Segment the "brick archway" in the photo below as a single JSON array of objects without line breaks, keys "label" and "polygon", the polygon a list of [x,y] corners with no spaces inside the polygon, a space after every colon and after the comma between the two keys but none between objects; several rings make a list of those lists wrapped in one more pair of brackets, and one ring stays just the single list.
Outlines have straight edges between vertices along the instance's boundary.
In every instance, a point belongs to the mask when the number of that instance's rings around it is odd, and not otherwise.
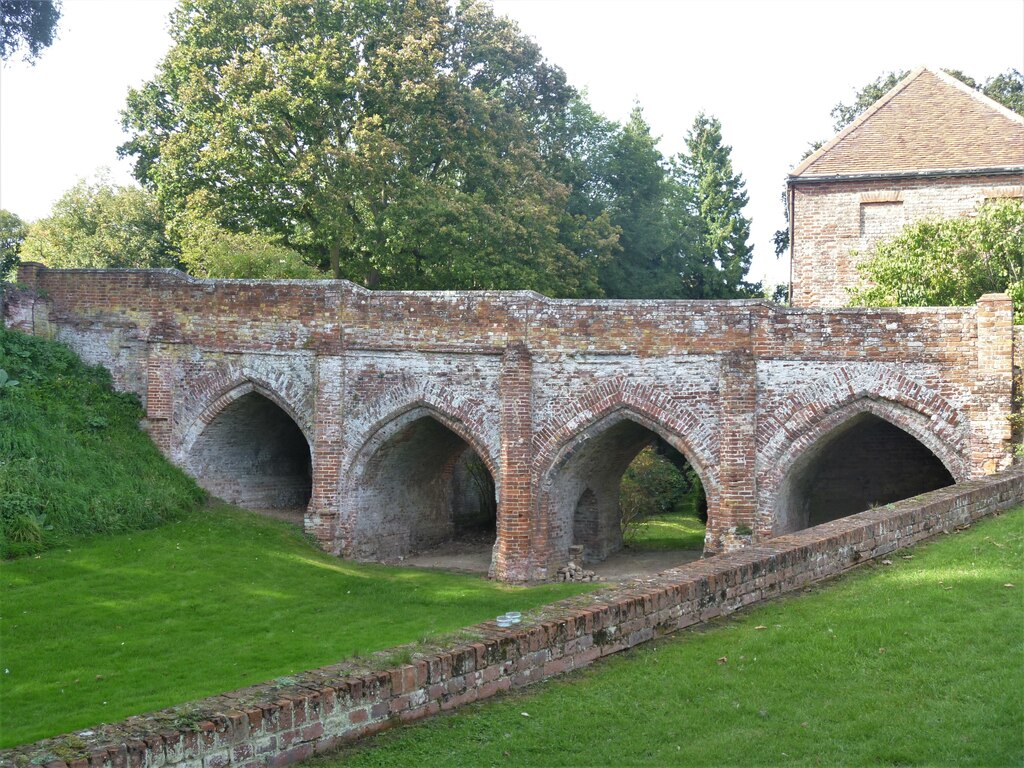
[{"label": "brick archway", "polygon": [[845,366],[818,381],[789,395],[781,405],[772,412],[761,415],[758,427],[758,485],[763,488],[773,470],[777,470],[782,456],[804,441],[807,433],[815,431],[820,423],[854,403],[865,402],[889,403],[893,405],[892,416],[888,420],[912,434],[939,456],[942,450],[951,454],[947,466],[958,480],[967,478],[957,474],[953,467],[962,464],[966,473],[970,454],[969,425],[962,413],[937,392],[926,385],[890,368],[877,364]]},{"label": "brick archway", "polygon": [[233,383],[209,402],[187,428],[178,446],[180,461],[204,488],[216,496],[251,509],[285,509],[300,512],[306,511],[312,492],[313,443],[291,404],[264,383],[243,379]]},{"label": "brick archway", "polygon": [[488,446],[466,421],[466,413],[456,415],[441,409],[434,398],[419,397],[374,422],[347,464],[341,478],[341,512],[336,523],[335,536],[338,549],[354,556],[372,559],[401,556],[422,548],[428,548],[458,533],[457,507],[465,510],[466,488],[457,491],[456,485],[467,481],[466,466],[478,458],[492,480],[495,505],[500,474],[499,465]]},{"label": "brick archway", "polygon": [[648,422],[650,428],[683,454],[697,472],[709,493],[718,491],[717,460],[717,441],[711,428],[691,410],[675,400],[668,391],[646,384],[639,384],[620,377],[587,389],[579,396],[560,405],[546,422],[536,431],[534,439],[534,476],[540,478],[546,476],[568,446],[586,430],[617,411],[624,411],[635,416],[639,423]]},{"label": "brick archway", "polygon": [[779,521],[775,519],[779,497],[793,472],[818,445],[840,432],[845,426],[865,415],[873,416],[897,428],[916,440],[938,460],[956,483],[970,478],[969,451],[961,440],[953,444],[947,442],[947,436],[951,433],[950,424],[937,421],[935,413],[916,409],[902,403],[875,396],[862,395],[848,400],[820,415],[810,423],[803,423],[798,431],[792,434],[791,440],[770,456],[762,459],[763,471],[759,473],[759,492],[760,501],[757,516],[758,532],[768,536],[777,528]]},{"label": "brick archway", "polygon": [[[533,533],[542,562],[557,566],[567,553],[572,532],[575,497],[590,488],[577,481],[570,491],[561,487],[569,481],[560,475],[590,442],[616,432],[623,433],[615,438],[629,442],[617,463],[626,465],[636,456],[633,448],[645,440],[644,434],[658,436],[682,454],[700,478],[707,496],[709,521],[718,513],[720,490],[710,430],[705,429],[695,414],[671,400],[667,394],[647,385],[634,385],[621,382],[613,389],[601,385],[561,408],[552,420],[550,428],[540,430],[537,434],[549,437],[537,450],[534,467],[539,489],[537,504],[539,509]],[[610,470],[615,477],[600,478],[604,484],[612,483],[602,492],[606,496],[612,493],[611,486],[617,483],[624,465]]]},{"label": "brick archway", "polygon": [[304,417],[303,413],[284,397],[268,382],[255,377],[250,373],[244,373],[220,384],[195,417],[189,420],[187,425],[177,443],[177,453],[181,458],[186,460],[197,439],[225,408],[248,394],[255,393],[269,400],[282,410],[296,425],[302,433],[311,449],[313,445],[313,426],[309,419]]}]

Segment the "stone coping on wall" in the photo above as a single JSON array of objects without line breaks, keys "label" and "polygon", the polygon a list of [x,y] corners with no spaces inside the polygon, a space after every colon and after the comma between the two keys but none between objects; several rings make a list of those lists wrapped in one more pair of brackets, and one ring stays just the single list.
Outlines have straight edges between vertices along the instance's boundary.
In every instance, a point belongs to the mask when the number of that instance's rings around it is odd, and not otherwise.
[{"label": "stone coping on wall", "polygon": [[[521,626],[501,630],[493,621],[465,628],[448,647],[392,649],[375,654],[377,669],[358,661],[344,662],[107,725],[98,726],[0,752],[1,766],[43,765],[47,768],[135,768],[287,765],[379,731],[583,667],[604,656],[842,573],[855,565],[1024,502],[1024,465],[998,474],[952,486],[770,540],[742,550],[697,561],[627,585],[560,601],[526,615]],[[397,657],[411,658],[410,663],[388,666]]]}]

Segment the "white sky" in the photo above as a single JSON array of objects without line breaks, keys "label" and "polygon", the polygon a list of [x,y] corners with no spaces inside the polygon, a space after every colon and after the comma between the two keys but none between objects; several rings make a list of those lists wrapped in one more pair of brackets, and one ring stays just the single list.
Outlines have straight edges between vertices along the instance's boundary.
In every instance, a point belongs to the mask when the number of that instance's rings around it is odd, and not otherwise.
[{"label": "white sky", "polygon": [[[926,65],[960,69],[979,80],[1024,65],[1024,0],[810,0],[783,2],[730,0],[494,0],[497,12],[516,18],[525,33],[535,38],[548,58],[565,69],[572,84],[586,89],[593,107],[613,119],[625,120],[635,100],[640,102],[666,156],[679,151],[696,114],[703,110],[721,119],[725,141],[733,147],[733,167],[746,178],[755,257],[750,277],[780,283],[788,278],[788,265],[775,259],[770,237],[783,223],[779,197],[785,175],[811,141],[832,136],[830,109],[883,72]],[[118,183],[129,183],[129,163],[116,160],[116,146],[123,141],[118,119],[127,89],[149,79],[169,45],[165,22],[174,2],[167,0],[65,0],[58,41],[32,67],[15,60],[0,67],[0,206],[30,220],[47,215],[53,202],[72,184],[106,165]]]}]

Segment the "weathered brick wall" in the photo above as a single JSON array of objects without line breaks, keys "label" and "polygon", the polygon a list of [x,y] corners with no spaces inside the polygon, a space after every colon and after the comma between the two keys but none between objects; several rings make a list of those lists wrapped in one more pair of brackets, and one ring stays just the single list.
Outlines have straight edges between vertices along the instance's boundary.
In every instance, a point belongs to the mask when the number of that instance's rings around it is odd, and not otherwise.
[{"label": "weathered brick wall", "polygon": [[[546,606],[541,620],[527,618],[521,628],[499,629],[493,621],[466,629],[480,640],[415,656],[410,664],[376,671],[343,663],[299,674],[290,685],[263,684],[112,725],[90,727],[91,735],[49,739],[19,748],[0,751],[0,766],[45,765],[49,768],[122,768],[126,766],[200,768],[219,766],[284,766],[380,731],[587,666],[599,658],[836,575],[856,565],[1024,502],[1024,467],[1015,467],[996,476],[972,481],[776,538],[754,547],[684,565],[638,584]],[[187,719],[200,720],[193,728],[173,724]],[[57,758],[56,753],[78,752],[76,757]],[[380,659],[394,656],[395,650],[379,653]]]},{"label": "weathered brick wall", "polygon": [[794,183],[791,188],[792,248],[791,288],[793,306],[825,307],[846,306],[849,302],[848,288],[862,284],[857,268],[875,241],[895,236],[905,224],[927,218],[946,218],[968,214],[986,199],[1005,196],[1024,197],[1024,174],[987,176]]},{"label": "weathered brick wall", "polygon": [[[167,454],[218,492],[274,500],[310,493],[306,529],[337,554],[368,558],[404,554],[450,533],[459,496],[453,467],[472,451],[495,480],[498,510],[492,573],[508,580],[547,578],[567,559],[581,500],[594,505],[593,555],[599,556],[618,545],[613,524],[619,475],[639,446],[658,436],[683,454],[700,476],[709,499],[708,553],[759,542],[779,532],[780,489],[810,450],[857,416],[870,413],[898,427],[929,449],[957,482],[996,470],[1010,462],[1011,308],[1005,296],[984,296],[975,308],[789,309],[758,301],[556,301],[528,292],[371,292],[345,282],[201,281],[170,271],[60,271],[25,263],[18,281],[41,292],[9,291],[5,322],[64,340],[88,360],[109,366],[118,385],[141,395],[154,439]],[[260,435],[259,415],[225,428],[226,418],[278,408],[302,433],[288,448]],[[256,441],[255,455],[279,456],[290,469],[274,478],[228,461],[242,455],[242,439]],[[257,397],[263,409],[244,410],[245,398]],[[302,479],[307,490],[287,490]],[[305,476],[296,467],[311,460]]]}]

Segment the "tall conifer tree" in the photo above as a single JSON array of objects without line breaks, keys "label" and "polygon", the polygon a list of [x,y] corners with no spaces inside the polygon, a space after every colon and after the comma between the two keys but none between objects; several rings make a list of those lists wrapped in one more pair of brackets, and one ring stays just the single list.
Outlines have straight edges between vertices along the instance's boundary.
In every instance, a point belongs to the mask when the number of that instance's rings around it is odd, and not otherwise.
[{"label": "tall conifer tree", "polygon": [[741,213],[748,200],[742,175],[734,173],[731,160],[731,147],[722,143],[721,124],[716,118],[700,112],[686,138],[686,152],[676,159],[676,173],[682,183],[691,189],[693,213],[697,230],[694,244],[697,262],[683,277],[691,283],[684,289],[689,297],[714,299],[747,297],[756,293],[756,287],[745,281],[752,257],[752,249],[748,242],[750,234],[750,220]]}]

